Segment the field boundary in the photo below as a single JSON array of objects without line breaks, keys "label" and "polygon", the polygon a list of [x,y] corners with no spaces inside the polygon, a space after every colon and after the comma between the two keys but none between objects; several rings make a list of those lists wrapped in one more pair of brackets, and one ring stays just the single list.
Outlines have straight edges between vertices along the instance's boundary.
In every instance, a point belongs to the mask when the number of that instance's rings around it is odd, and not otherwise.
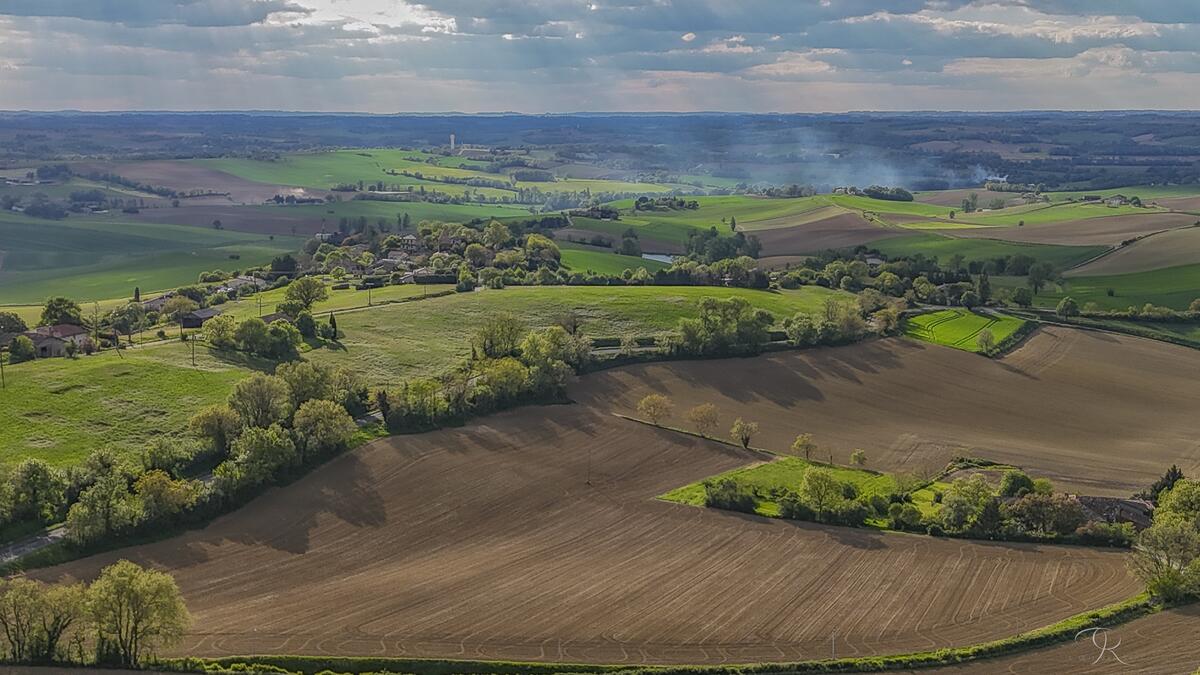
[{"label": "field boundary", "polygon": [[1068,617],[1056,623],[997,640],[960,647],[888,655],[788,662],[720,665],[644,666],[631,665],[484,661],[371,657],[318,657],[271,655],[235,657],[166,659],[150,666],[173,672],[212,672],[216,669],[252,673],[255,666],[277,672],[311,675],[324,671],[361,674],[383,671],[412,673],[419,675],[547,675],[553,673],[610,673],[658,675],[780,675],[794,673],[876,672],[935,667],[979,661],[1033,651],[1038,648],[1066,642],[1076,638],[1080,632],[1092,628],[1115,626],[1156,613],[1164,608],[1144,593],[1130,599]]}]

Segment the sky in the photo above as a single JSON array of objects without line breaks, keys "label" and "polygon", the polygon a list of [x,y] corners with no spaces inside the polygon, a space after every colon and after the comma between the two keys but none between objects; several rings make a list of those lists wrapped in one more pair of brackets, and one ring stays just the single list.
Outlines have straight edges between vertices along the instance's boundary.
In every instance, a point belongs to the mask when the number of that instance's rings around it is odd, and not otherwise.
[{"label": "sky", "polygon": [[745,111],[750,112],[833,112],[851,110],[1200,109],[1200,0],[511,0],[0,0],[0,110],[265,110],[399,112]]}]

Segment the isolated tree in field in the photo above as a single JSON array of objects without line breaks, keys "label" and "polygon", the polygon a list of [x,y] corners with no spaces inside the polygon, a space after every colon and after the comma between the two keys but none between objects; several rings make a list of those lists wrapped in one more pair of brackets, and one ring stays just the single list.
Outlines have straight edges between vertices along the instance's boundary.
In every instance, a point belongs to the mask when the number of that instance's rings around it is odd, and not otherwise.
[{"label": "isolated tree in field", "polygon": [[194,436],[207,439],[213,452],[219,455],[223,455],[227,453],[232,442],[243,426],[243,422],[240,416],[227,404],[216,404],[201,409],[192,416],[189,421],[189,429]]},{"label": "isolated tree in field", "polygon": [[248,427],[265,427],[286,420],[294,410],[291,406],[291,393],[285,381],[280,378],[257,373],[237,383],[228,400],[229,406]]},{"label": "isolated tree in field", "polygon": [[336,340],[340,337],[339,331],[335,315],[330,311],[328,323],[330,331],[329,339]]},{"label": "isolated tree in field", "polygon": [[1054,278],[1056,273],[1053,265],[1045,261],[1037,262],[1030,266],[1027,278],[1027,284],[1032,290],[1034,295],[1037,295],[1045,286],[1050,281]]},{"label": "isolated tree in field", "polygon": [[737,222],[735,216],[731,216],[729,221],[730,229],[735,232],[737,231]]},{"label": "isolated tree in field", "polygon": [[651,423],[657,426],[664,419],[670,416],[673,409],[673,405],[670,399],[665,396],[658,394],[651,394],[642,398],[638,404],[637,409],[639,413],[651,421]]},{"label": "isolated tree in field", "polygon": [[807,462],[810,460],[811,454],[817,447],[813,440],[812,435],[808,433],[797,435],[791,446],[792,452],[798,455],[802,454]]},{"label": "isolated tree in field", "polygon": [[719,423],[718,409],[714,404],[708,403],[700,404],[690,409],[687,414],[687,419],[696,429],[701,436],[708,437],[717,427]]},{"label": "isolated tree in field", "polygon": [[1056,308],[1056,314],[1062,318],[1066,319],[1080,315],[1080,310],[1077,302],[1069,296],[1063,298],[1058,304]]},{"label": "isolated tree in field", "polygon": [[850,461],[852,465],[862,467],[867,463],[867,457],[865,452],[860,449],[855,449],[850,456]]},{"label": "isolated tree in field", "polygon": [[80,306],[68,298],[59,296],[48,299],[44,305],[39,322],[39,326],[48,326],[62,324],[82,325],[83,321]]},{"label": "isolated tree in field", "polygon": [[289,284],[285,292],[285,300],[297,303],[305,310],[310,310],[315,303],[326,300],[328,296],[328,289],[318,278],[309,276],[298,279]]},{"label": "isolated tree in field", "polygon": [[982,329],[977,337],[977,345],[982,353],[988,354],[995,348],[996,342],[994,336],[991,331],[987,329]]},{"label": "isolated tree in field", "polygon": [[810,468],[804,475],[799,490],[799,494],[803,501],[816,511],[820,519],[824,520],[824,516],[844,499],[842,483],[835,478],[829,471],[819,468]]},{"label": "isolated tree in field", "polygon": [[742,445],[742,447],[748,449],[753,436],[758,432],[759,428],[757,422],[748,422],[739,417],[735,421],[732,426],[730,431],[730,435],[732,439]]},{"label": "isolated tree in field", "polygon": [[181,640],[191,620],[174,578],[163,572],[145,569],[129,561],[122,560],[103,570],[97,580],[87,590],[88,614],[101,645],[112,651],[107,656],[126,666],[139,666],[146,656],[156,653],[158,649],[174,646]]},{"label": "isolated tree in field", "polygon": [[347,446],[356,429],[355,422],[341,405],[327,400],[309,400],[301,405],[294,416],[293,429],[302,461],[318,455],[340,451]]}]

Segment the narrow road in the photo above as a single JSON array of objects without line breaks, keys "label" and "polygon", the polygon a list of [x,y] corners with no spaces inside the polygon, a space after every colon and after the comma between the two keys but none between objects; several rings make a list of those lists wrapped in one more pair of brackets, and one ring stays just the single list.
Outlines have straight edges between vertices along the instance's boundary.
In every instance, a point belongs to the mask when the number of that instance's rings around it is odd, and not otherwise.
[{"label": "narrow road", "polygon": [[0,564],[8,564],[26,555],[56,543],[64,539],[67,533],[65,526],[61,525],[23,539],[0,547]]}]

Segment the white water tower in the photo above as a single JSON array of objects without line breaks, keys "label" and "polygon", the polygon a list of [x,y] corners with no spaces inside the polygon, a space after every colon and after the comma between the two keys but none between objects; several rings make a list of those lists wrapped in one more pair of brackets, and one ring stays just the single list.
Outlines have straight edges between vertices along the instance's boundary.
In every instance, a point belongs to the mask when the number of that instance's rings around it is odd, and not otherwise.
[{"label": "white water tower", "polygon": [[454,133],[450,133],[450,148],[451,152],[455,152],[456,142],[456,138]]}]

